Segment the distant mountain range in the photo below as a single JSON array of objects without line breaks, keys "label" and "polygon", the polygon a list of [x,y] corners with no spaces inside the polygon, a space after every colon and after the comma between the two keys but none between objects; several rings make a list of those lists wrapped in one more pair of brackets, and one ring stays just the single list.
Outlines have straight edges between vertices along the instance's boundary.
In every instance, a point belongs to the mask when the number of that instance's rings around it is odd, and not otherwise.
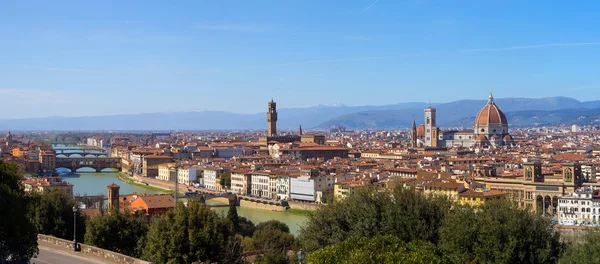
[{"label": "distant mountain range", "polygon": [[[82,117],[54,117],[0,120],[0,130],[221,130],[266,129],[266,113],[248,114],[240,114],[218,111],[191,111],[184,112],[132,114]],[[409,127],[415,118],[418,124],[423,122],[423,109],[430,105],[426,103],[413,102],[379,106],[319,106],[304,108],[279,108],[278,127],[282,129],[296,129],[300,124],[305,128],[317,128],[326,129],[339,124],[351,129],[397,128]],[[563,97],[533,98],[503,98],[495,100],[496,104],[505,112],[511,126],[522,126],[560,124],[590,124],[598,121],[600,114],[600,101],[581,102],[572,98]],[[460,100],[455,102],[430,104],[437,108],[438,126],[445,127],[470,127],[477,112],[486,104],[487,100]]]}]

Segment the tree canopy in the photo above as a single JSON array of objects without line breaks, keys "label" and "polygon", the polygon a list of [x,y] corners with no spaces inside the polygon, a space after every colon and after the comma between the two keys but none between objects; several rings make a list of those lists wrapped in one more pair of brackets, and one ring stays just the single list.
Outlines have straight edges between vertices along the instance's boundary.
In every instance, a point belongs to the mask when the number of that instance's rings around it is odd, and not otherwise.
[{"label": "tree canopy", "polygon": [[226,171],[219,175],[220,180],[219,181],[219,182],[223,188],[227,189],[231,187],[231,173],[228,171]]},{"label": "tree canopy", "polygon": [[527,210],[523,210],[508,202],[502,201],[489,202],[476,210],[469,207],[455,207],[447,216],[440,230],[440,239],[438,245],[441,253],[452,263],[465,263],[473,260],[479,263],[556,263],[564,249],[564,244],[560,243],[560,235],[553,229],[549,219],[543,216],[535,214]]},{"label": "tree canopy", "polygon": [[0,259],[4,259],[10,256],[14,259],[28,259],[37,254],[37,232],[35,227],[27,215],[27,201],[24,192],[19,183],[22,177],[18,172],[18,167],[14,164],[0,161]]},{"label": "tree canopy", "polygon": [[147,237],[146,245],[143,251],[143,258],[154,263],[190,263],[199,261],[202,262],[234,262],[238,260],[223,260],[230,256],[241,256],[241,254],[236,254],[227,246],[233,246],[240,250],[239,243],[233,235],[230,224],[228,220],[218,215],[211,209],[201,205],[197,202],[189,201],[187,207],[180,203],[174,210],[170,210],[162,216],[158,217],[150,227]]},{"label": "tree canopy", "polygon": [[148,228],[147,224],[143,219],[126,212],[122,213],[115,209],[107,214],[90,219],[87,224],[85,235],[85,243],[91,245],[117,252],[123,254],[136,257],[140,257],[142,248]]},{"label": "tree canopy", "polygon": [[[59,190],[53,190],[49,192],[39,193],[31,193],[28,205],[28,215],[34,224],[40,234],[50,235],[65,239],[73,239],[73,207],[76,203],[72,199]],[[85,219],[83,215],[77,213],[77,232],[78,240],[82,242],[85,229]]]},{"label": "tree canopy", "polygon": [[[304,250],[308,253],[314,252],[310,259],[316,263],[340,263],[344,261],[352,263],[411,263],[415,262],[470,263],[557,263],[565,248],[565,244],[560,241],[560,235],[552,227],[550,219],[526,209],[520,209],[506,201],[489,202],[480,207],[464,207],[455,205],[451,209],[448,200],[427,197],[412,190],[397,188],[392,191],[382,192],[372,188],[364,188],[353,195],[341,201],[320,207],[315,214],[309,216],[309,220],[300,232],[300,242]],[[410,257],[412,251],[424,253],[417,256],[430,257],[422,259]],[[437,257],[424,254],[433,252]],[[380,234],[386,234],[386,237],[376,237]],[[578,251],[574,249],[572,254],[576,256]],[[379,253],[378,248],[386,249]]]},{"label": "tree canopy", "polygon": [[593,231],[588,231],[585,236],[585,240],[580,243],[575,244],[568,247],[566,251],[558,263],[565,264],[591,264],[598,263],[600,259],[600,231],[595,230]]},{"label": "tree canopy", "polygon": [[350,263],[394,263],[429,264],[442,263],[441,259],[436,253],[437,250],[434,244],[424,241],[414,241],[407,243],[394,236],[386,235],[384,236],[376,236],[372,238],[368,238],[364,237],[360,238],[354,237],[341,242],[318,250],[311,254],[309,258],[309,263],[321,264]]},{"label": "tree canopy", "polygon": [[450,203],[444,199],[428,198],[416,192],[402,188],[397,188],[392,191],[384,192],[379,192],[372,188],[366,187],[346,199],[324,206],[319,207],[315,214],[310,215],[307,223],[301,229],[299,238],[304,250],[311,252],[320,248],[341,242],[351,237],[372,237],[378,234],[388,234],[393,235],[406,242],[414,240],[425,240],[434,243],[438,240],[438,231],[446,214],[450,207]]}]

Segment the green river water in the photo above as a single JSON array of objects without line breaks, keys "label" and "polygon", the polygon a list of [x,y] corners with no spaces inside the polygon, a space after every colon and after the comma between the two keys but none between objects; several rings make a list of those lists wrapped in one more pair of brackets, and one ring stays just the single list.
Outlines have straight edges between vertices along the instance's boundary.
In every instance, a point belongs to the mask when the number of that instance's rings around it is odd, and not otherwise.
[{"label": "green river water", "polygon": [[[150,190],[140,187],[131,185],[119,180],[116,172],[104,172],[98,173],[94,171],[87,172],[84,168],[75,173],[69,173],[69,170],[59,170],[61,176],[63,180],[69,182],[74,185],[74,194],[89,195],[97,195],[101,194],[107,197],[107,185],[114,183],[120,186],[120,194],[129,194],[135,192],[142,194],[144,193],[153,194],[158,192]],[[241,207],[237,207],[238,215],[245,217],[256,224],[270,220],[277,220],[287,224],[292,234],[297,235],[299,228],[307,219],[307,216],[289,213]],[[229,207],[215,207],[214,210],[219,213],[226,215]],[[208,201],[207,204],[219,204],[213,201]]]}]

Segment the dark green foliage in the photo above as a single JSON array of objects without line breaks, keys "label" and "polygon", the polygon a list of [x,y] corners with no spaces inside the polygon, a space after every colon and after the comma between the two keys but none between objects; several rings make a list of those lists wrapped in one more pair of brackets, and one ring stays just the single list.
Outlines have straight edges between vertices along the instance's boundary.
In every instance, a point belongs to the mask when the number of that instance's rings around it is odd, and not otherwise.
[{"label": "dark green foliage", "polygon": [[442,263],[441,259],[436,253],[435,245],[429,242],[419,241],[414,241],[407,243],[394,236],[384,235],[386,236],[376,236],[372,238],[351,238],[339,243],[318,250],[312,253],[309,257],[309,263],[321,264],[350,263],[428,263]]},{"label": "dark green foliage", "polygon": [[226,171],[219,175],[220,181],[221,186],[224,188],[229,189],[231,186],[231,173],[227,171]]},{"label": "dark green foliage", "polygon": [[286,255],[285,251],[270,249],[271,250],[266,250],[263,255],[257,257],[254,263],[259,264],[286,264],[290,263],[290,258]]},{"label": "dark green foliage", "polygon": [[128,212],[122,213],[117,210],[112,210],[110,213],[88,220],[85,236],[85,242],[86,244],[95,246],[127,255],[136,257],[140,257],[142,249],[137,246],[143,244],[148,228],[147,224],[144,219],[134,216]]},{"label": "dark green foliage", "polygon": [[251,237],[254,234],[255,230],[255,226],[253,222],[244,217],[240,217],[242,216],[238,217],[238,221],[239,229],[235,232],[245,237],[247,236]]},{"label": "dark green foliage", "polygon": [[254,248],[258,250],[276,249],[278,250],[286,248],[291,246],[294,242],[294,236],[289,233],[276,228],[263,228],[261,229],[257,228],[252,237],[254,244]]},{"label": "dark green foliage", "polygon": [[237,209],[235,203],[231,202],[229,205],[229,209],[228,211],[227,218],[230,222],[232,225],[233,230],[235,233],[239,233],[239,217],[237,213]]},{"label": "dark green foliage", "polygon": [[411,190],[399,188],[389,192],[379,192],[372,188],[365,188],[353,195],[341,201],[319,207],[315,214],[309,215],[309,219],[305,226],[301,229],[299,238],[304,250],[311,252],[323,247],[341,242],[351,237],[372,237],[378,234],[386,234],[393,235],[406,242],[417,240],[424,240],[436,243],[438,236],[438,231],[444,217],[450,206],[447,200],[427,198]]},{"label": "dark green foliage", "polygon": [[285,223],[275,220],[270,220],[268,221],[262,222],[257,225],[256,226],[256,230],[267,230],[269,229],[278,230],[282,232],[289,233],[289,228]]},{"label": "dark green foliage", "polygon": [[439,250],[449,263],[465,263],[471,261],[479,263],[556,263],[564,249],[564,245],[560,242],[558,233],[553,230],[549,219],[526,210],[522,210],[507,202],[500,201],[496,202],[490,202],[475,211],[471,208],[463,207],[456,207],[448,214],[440,231]]},{"label": "dark green foliage", "polygon": [[263,222],[258,224],[252,238],[254,250],[264,250],[265,252],[262,257],[257,258],[256,263],[289,263],[289,260],[286,254],[288,248],[292,246],[294,242],[294,236],[289,233],[289,228],[286,224],[276,220]]},{"label": "dark green foliage", "polygon": [[[30,196],[30,202],[28,206],[28,214],[40,234],[51,235],[60,238],[73,240],[73,224],[74,219],[73,212],[74,201],[63,192],[57,190],[53,190],[45,193],[32,193]],[[85,230],[85,217],[77,212],[77,236],[79,241],[83,241]]]},{"label": "dark green foliage", "polygon": [[585,237],[585,241],[581,243],[572,245],[568,247],[565,253],[560,260],[559,263],[564,264],[592,264],[600,262],[600,231],[595,230],[593,231],[588,231]]},{"label": "dark green foliage", "polygon": [[[147,237],[146,246],[143,252],[143,258],[154,263],[190,263],[198,261],[205,262],[232,262],[228,256],[236,256],[232,253],[236,248],[227,248],[233,244],[229,242],[230,236],[234,237],[228,220],[216,214],[213,210],[198,203],[190,201],[187,207],[180,203],[176,209],[169,211],[161,217],[157,218],[150,228]],[[241,251],[241,246],[236,249]]]},{"label": "dark green foliage", "polygon": [[21,187],[18,182],[22,180],[22,176],[18,174],[18,167],[14,164],[0,161],[0,260],[10,256],[14,259],[28,259],[37,253],[37,232],[35,227],[27,216],[27,200]]}]

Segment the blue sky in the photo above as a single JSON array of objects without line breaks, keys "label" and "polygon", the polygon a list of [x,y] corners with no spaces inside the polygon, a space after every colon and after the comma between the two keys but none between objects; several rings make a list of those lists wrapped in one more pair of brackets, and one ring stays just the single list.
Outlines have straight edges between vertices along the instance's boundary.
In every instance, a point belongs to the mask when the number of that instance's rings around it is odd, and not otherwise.
[{"label": "blue sky", "polygon": [[383,0],[343,1],[221,1],[4,1],[0,11],[0,118],[55,116],[73,116],[195,110],[217,110],[247,113],[265,111],[267,101],[273,96],[280,107],[303,107],[321,104],[376,105],[418,101],[446,102],[466,98],[485,99],[491,89],[497,97],[534,97],[569,96],[581,100],[600,100],[600,2],[594,1],[484,1]]}]

